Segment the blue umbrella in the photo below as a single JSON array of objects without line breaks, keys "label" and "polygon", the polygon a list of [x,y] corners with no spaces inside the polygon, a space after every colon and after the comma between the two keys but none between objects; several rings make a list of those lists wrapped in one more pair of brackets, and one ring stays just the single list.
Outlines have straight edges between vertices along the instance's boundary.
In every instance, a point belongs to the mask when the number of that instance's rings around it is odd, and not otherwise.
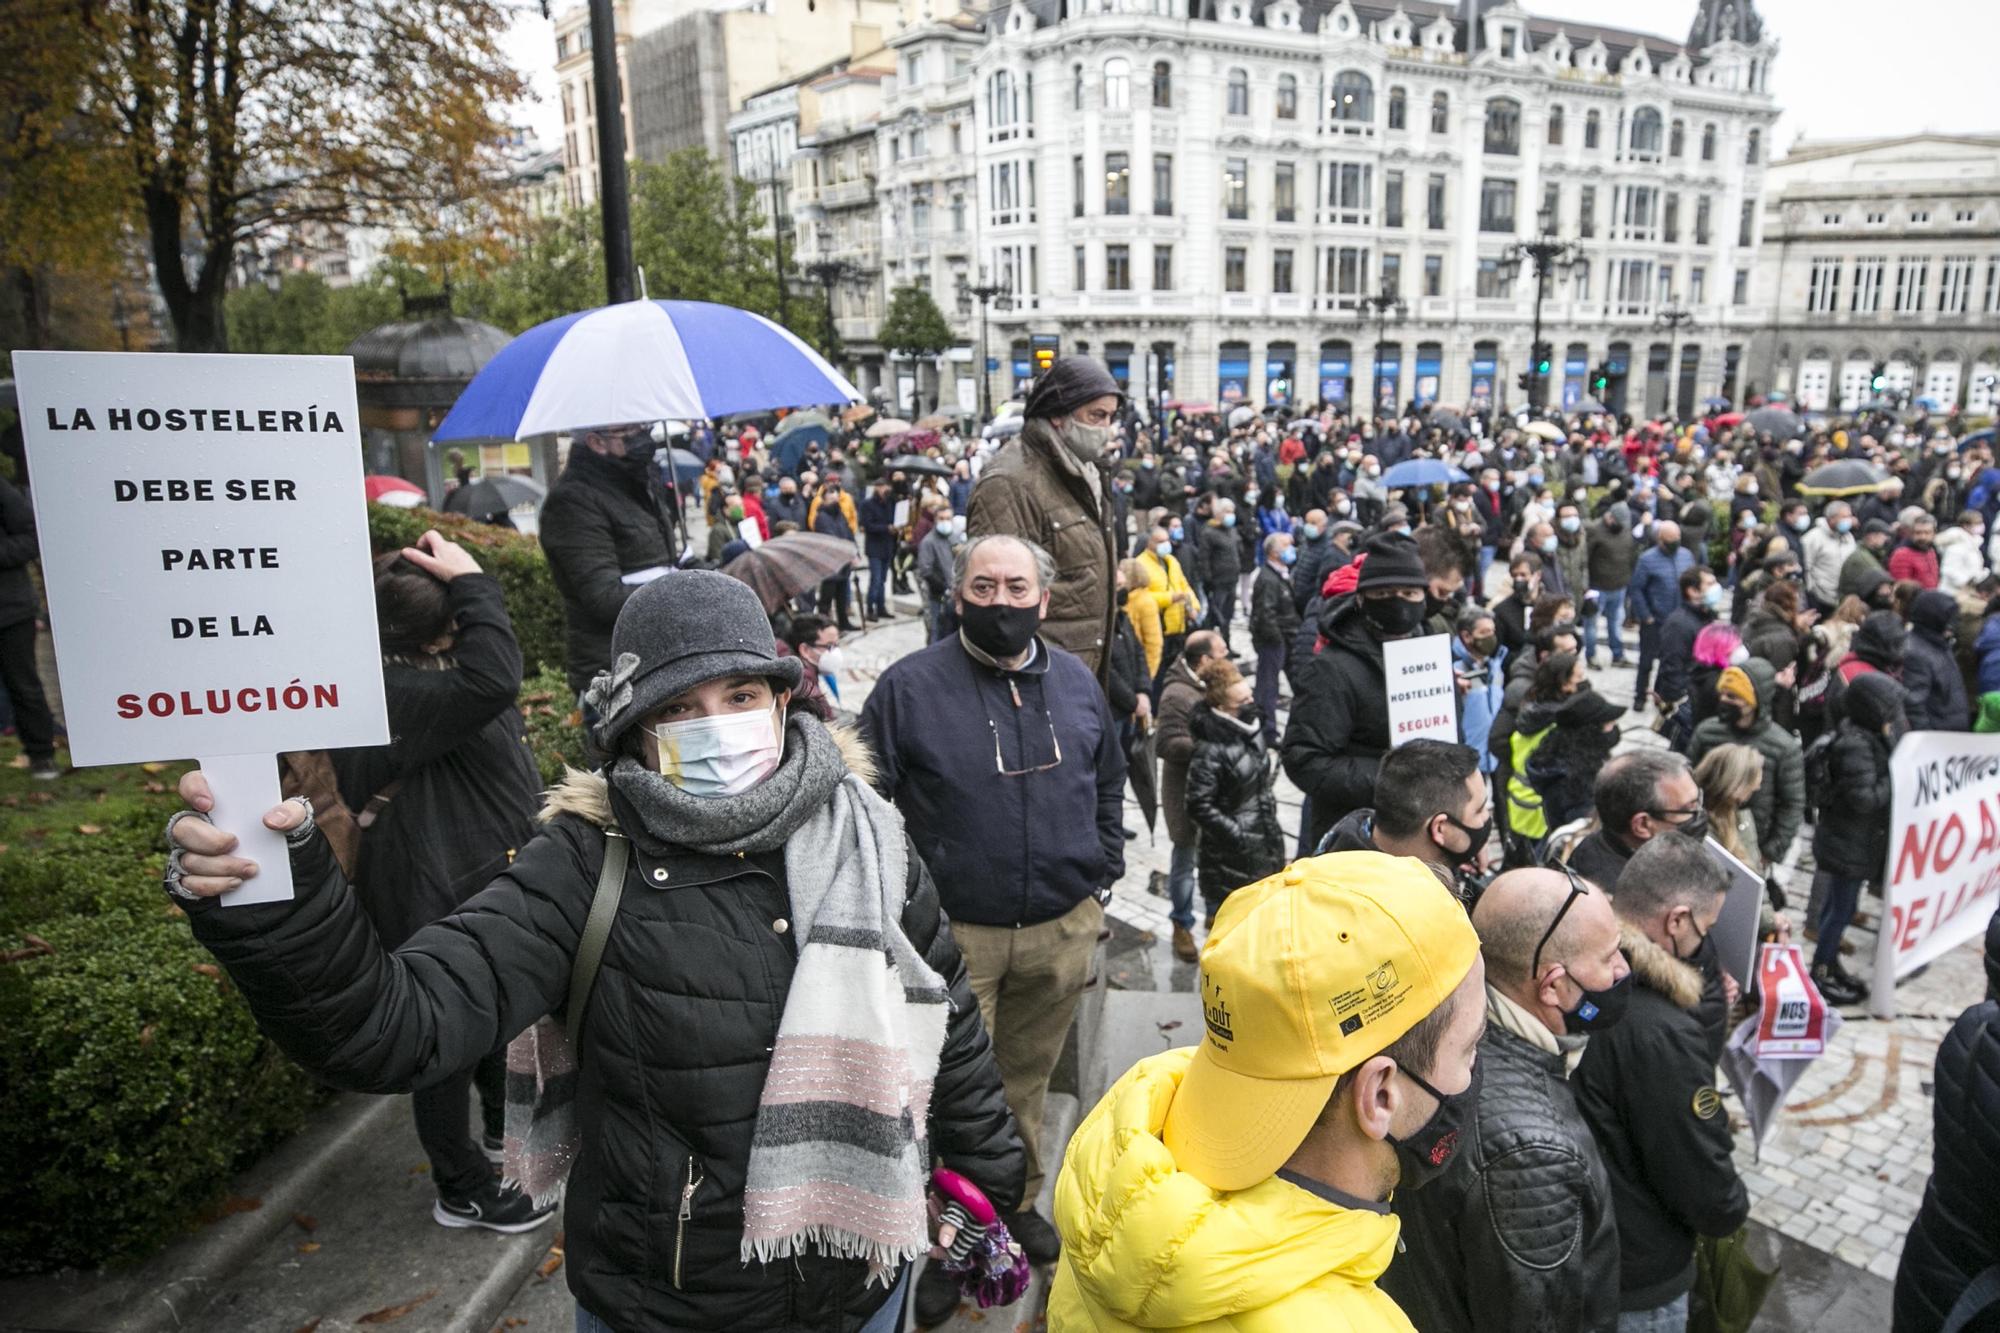
[{"label": "blue umbrella", "polygon": [[1701,405],[1704,410],[1714,412],[1724,411],[1730,408],[1731,404],[1729,398],[1718,396],[1711,396],[1703,399]]},{"label": "blue umbrella", "polygon": [[1463,482],[1471,480],[1464,471],[1433,458],[1413,458],[1397,464],[1386,471],[1380,479],[1384,487],[1391,490]]},{"label": "blue umbrella", "polygon": [[1930,394],[1917,397],[1912,405],[1926,411],[1936,411],[1941,410],[1941,402]]},{"label": "blue umbrella", "polygon": [[1958,448],[1961,451],[1975,444],[1984,443],[1991,447],[1996,443],[1996,431],[1994,427],[1987,427],[1967,434],[1959,442]]},{"label": "blue umbrella", "polygon": [[432,438],[439,440],[514,439],[627,422],[704,420],[745,412],[859,400],[856,388],[800,339],[770,319],[732,307],[704,302],[660,300],[628,302],[571,314],[528,329],[500,350],[470,382]]}]

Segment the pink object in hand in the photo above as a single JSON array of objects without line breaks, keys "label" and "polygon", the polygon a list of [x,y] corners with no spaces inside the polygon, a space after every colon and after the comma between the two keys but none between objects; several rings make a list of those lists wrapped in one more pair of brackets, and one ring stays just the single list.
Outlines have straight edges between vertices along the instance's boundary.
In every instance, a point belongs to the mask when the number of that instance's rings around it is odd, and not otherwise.
[{"label": "pink object in hand", "polygon": [[936,1260],[957,1282],[961,1291],[983,1308],[1011,1304],[1025,1294],[1031,1274],[1026,1256],[1014,1241],[984,1193],[967,1178],[940,1166],[931,1174],[931,1209],[939,1246],[945,1250],[944,1259]]}]

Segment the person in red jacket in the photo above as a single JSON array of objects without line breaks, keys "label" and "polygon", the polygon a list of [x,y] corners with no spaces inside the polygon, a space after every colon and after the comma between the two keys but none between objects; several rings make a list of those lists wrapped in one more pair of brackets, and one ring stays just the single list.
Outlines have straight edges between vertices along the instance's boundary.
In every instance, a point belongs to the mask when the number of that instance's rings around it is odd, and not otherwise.
[{"label": "person in red jacket", "polygon": [[1888,572],[1896,581],[1912,580],[1928,591],[1939,587],[1939,559],[1934,547],[1936,520],[1927,513],[1912,520],[1908,542],[1894,551],[1889,560]]}]

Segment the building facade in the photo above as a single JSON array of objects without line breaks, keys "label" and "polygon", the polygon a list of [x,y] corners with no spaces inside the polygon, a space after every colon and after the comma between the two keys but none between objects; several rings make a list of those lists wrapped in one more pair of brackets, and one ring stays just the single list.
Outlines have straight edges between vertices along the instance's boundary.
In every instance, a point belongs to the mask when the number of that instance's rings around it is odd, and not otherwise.
[{"label": "building facade", "polygon": [[1877,375],[1886,394],[1929,400],[1934,410],[1992,414],[2000,399],[2000,135],[1925,134],[1902,138],[1798,143],[1768,170],[1756,298],[1767,314],[1752,357],[1759,379],[1792,393],[1803,408],[1848,411],[1875,397]]},{"label": "building facade", "polygon": [[[1520,402],[1514,379],[1529,364],[1535,285],[1532,266],[1511,280],[1503,260],[1510,244],[1545,232],[1579,244],[1583,263],[1549,280],[1541,318],[1553,361],[1544,400],[1574,404],[1602,366],[1610,407],[1642,411],[1743,392],[1765,151],[1776,109],[1766,87],[1775,48],[1748,0],[1702,0],[1686,42],[1533,17],[1513,4],[1256,0],[1121,0],[1020,0],[986,15],[987,38],[971,67],[979,258],[1011,295],[1011,310],[992,312],[997,399],[1025,387],[1039,347],[1099,355],[1141,401],[1292,403]],[[1670,304],[1692,313],[1692,326],[1670,331],[1656,318]]]}]

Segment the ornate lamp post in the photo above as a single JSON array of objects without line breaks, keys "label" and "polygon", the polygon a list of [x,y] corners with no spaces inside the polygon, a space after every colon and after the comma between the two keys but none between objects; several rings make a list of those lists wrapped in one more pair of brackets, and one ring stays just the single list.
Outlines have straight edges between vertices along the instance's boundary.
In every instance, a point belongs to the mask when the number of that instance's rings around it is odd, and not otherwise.
[{"label": "ornate lamp post", "polygon": [[1534,411],[1542,406],[1545,375],[1542,369],[1542,310],[1551,276],[1559,279],[1584,270],[1588,262],[1580,244],[1554,237],[1554,218],[1543,212],[1538,219],[1538,236],[1532,240],[1514,242],[1504,251],[1499,260],[1500,271],[1510,285],[1518,277],[1524,266],[1532,265],[1536,283],[1533,311],[1532,342],[1528,374],[1529,408]]},{"label": "ornate lamp post", "polygon": [[1665,415],[1677,416],[1679,411],[1680,369],[1678,359],[1678,339],[1681,329],[1691,327],[1695,319],[1695,313],[1681,304],[1677,296],[1670,293],[1656,312],[1655,321],[1657,326],[1667,329],[1669,334],[1668,378],[1665,405]]},{"label": "ornate lamp post", "polygon": [[958,310],[962,318],[969,317],[973,303],[977,301],[979,312],[978,343],[979,400],[982,424],[991,417],[987,322],[987,311],[989,304],[1005,312],[1012,307],[1010,287],[1002,284],[991,282],[982,268],[978,283],[969,283],[963,274],[959,276],[956,292]]},{"label": "ornate lamp post", "polygon": [[[1400,324],[1407,314],[1407,304],[1391,287],[1386,278],[1379,293],[1360,298],[1360,308],[1366,317],[1371,312],[1375,320],[1377,335],[1375,344],[1372,380],[1372,387],[1378,416],[1381,409],[1382,354],[1386,339],[1386,327],[1392,322]],[[1392,391],[1390,407],[1395,407]],[[1400,364],[1398,379],[1400,383]]]}]

